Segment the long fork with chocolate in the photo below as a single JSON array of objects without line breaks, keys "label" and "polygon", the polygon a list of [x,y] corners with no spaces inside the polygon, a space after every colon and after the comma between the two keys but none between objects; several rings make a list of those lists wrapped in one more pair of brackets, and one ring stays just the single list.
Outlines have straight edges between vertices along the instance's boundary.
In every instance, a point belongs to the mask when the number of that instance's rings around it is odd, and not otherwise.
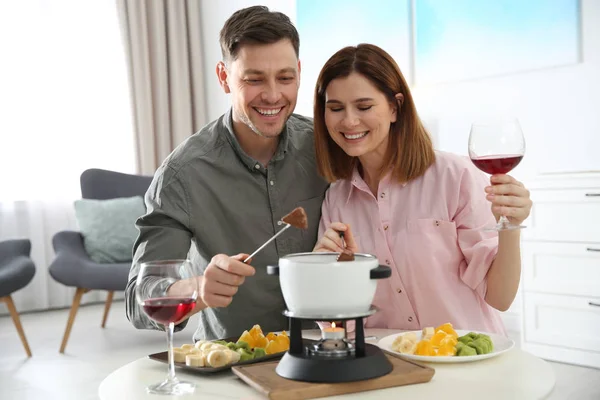
[{"label": "long fork with chocolate", "polygon": [[285,226],[256,250],[243,261],[245,263],[247,262],[270,243],[290,227],[292,226],[304,230],[308,228],[308,224],[307,215],[305,211],[302,207],[297,207],[281,219]]},{"label": "long fork with chocolate", "polygon": [[344,237],[344,232],[342,231],[338,233],[340,234],[339,235],[342,240],[342,245],[344,249],[344,251],[339,254],[336,260],[339,261],[353,261],[355,260],[354,255],[354,253],[346,248]]}]

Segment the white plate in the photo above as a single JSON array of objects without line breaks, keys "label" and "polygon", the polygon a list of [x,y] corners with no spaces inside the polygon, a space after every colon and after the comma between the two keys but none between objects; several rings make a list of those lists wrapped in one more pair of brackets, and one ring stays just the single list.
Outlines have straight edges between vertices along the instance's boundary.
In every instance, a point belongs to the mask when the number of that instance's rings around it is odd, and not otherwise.
[{"label": "white plate", "polygon": [[[407,354],[403,354],[392,350],[392,344],[395,338],[408,332],[409,331],[387,336],[379,340],[378,345],[381,348],[404,358],[416,361],[423,362],[450,363],[461,363],[477,361],[495,357],[508,351],[514,347],[515,343],[512,339],[498,334],[479,332],[475,333],[483,333],[489,336],[492,340],[494,349],[491,353],[479,355],[471,356],[424,356]],[[462,330],[456,330],[459,337],[467,334],[472,331]],[[413,331],[420,341],[422,336],[422,331]]]}]

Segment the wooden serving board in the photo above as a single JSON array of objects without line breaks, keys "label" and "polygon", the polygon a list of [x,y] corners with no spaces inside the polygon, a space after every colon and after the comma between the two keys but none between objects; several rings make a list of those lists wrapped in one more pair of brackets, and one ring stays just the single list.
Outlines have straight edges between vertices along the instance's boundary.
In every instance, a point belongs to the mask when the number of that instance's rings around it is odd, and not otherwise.
[{"label": "wooden serving board", "polygon": [[246,383],[271,399],[297,400],[308,399],[380,389],[398,386],[429,382],[432,378],[435,372],[433,368],[402,359],[386,352],[386,355],[393,365],[393,370],[388,374],[377,378],[355,382],[341,383],[312,383],[290,380],[280,377],[275,371],[278,361],[269,362],[258,364],[232,367],[232,371]]}]

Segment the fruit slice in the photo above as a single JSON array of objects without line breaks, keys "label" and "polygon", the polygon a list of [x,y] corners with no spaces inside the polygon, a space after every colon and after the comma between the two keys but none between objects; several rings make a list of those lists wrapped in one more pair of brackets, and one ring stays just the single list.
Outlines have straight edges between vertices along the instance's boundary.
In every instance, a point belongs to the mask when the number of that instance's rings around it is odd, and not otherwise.
[{"label": "fruit slice", "polygon": [[477,353],[475,349],[461,342],[458,342],[455,348],[456,348],[457,352],[456,353],[457,356],[472,356],[477,355]]},{"label": "fruit slice", "polygon": [[456,338],[454,336],[450,335],[447,334],[440,342],[440,347],[448,345],[454,347],[458,342]]},{"label": "fruit slice", "polygon": [[412,342],[417,343],[418,341],[417,335],[413,332],[408,332],[403,335],[404,340],[407,340]]},{"label": "fruit slice", "polygon": [[187,366],[196,367],[204,367],[205,365],[205,359],[204,355],[200,354],[187,354],[186,357],[185,362]]},{"label": "fruit slice", "polygon": [[211,350],[207,357],[206,358],[207,363],[212,367],[215,368],[221,367],[227,364],[229,360],[229,358],[225,353],[225,351],[230,351],[228,350]]},{"label": "fruit slice", "polygon": [[414,355],[429,356],[435,356],[436,352],[431,343],[429,340],[420,340],[422,341],[418,342],[415,351]]},{"label": "fruit slice", "polygon": [[243,342],[247,343],[250,348],[256,347],[255,346],[255,340],[253,336],[246,330],[247,331],[244,331],[238,340],[238,344],[239,342]]},{"label": "fruit slice", "polygon": [[456,349],[454,345],[449,343],[448,343],[439,347],[437,351],[437,356],[454,356],[456,353]]},{"label": "fruit slice", "polygon": [[451,323],[445,323],[435,328],[436,333],[437,332],[440,330],[441,330],[452,336],[456,338],[458,338],[458,334],[457,333],[454,329]]},{"label": "fruit slice", "polygon": [[268,340],[266,337],[262,335],[256,338],[255,339],[254,348],[264,348],[268,345],[269,341]]},{"label": "fruit slice", "polygon": [[264,348],[258,347],[254,349],[253,356],[254,359],[258,358],[263,357],[266,355],[266,352]]},{"label": "fruit slice", "polygon": [[261,325],[256,324],[250,329],[249,333],[252,337],[256,338],[260,336],[264,336],[263,332],[260,326]]},{"label": "fruit slice", "polygon": [[434,335],[435,331],[433,327],[424,327],[422,331],[422,340],[429,340]]},{"label": "fruit slice", "polygon": [[441,342],[448,334],[445,332],[440,330],[435,333],[430,340],[432,346],[435,347],[439,347],[441,343]]},{"label": "fruit slice", "polygon": [[402,354],[415,354],[417,347],[417,343],[410,340],[411,339],[404,338],[400,344],[396,351],[400,352]]}]

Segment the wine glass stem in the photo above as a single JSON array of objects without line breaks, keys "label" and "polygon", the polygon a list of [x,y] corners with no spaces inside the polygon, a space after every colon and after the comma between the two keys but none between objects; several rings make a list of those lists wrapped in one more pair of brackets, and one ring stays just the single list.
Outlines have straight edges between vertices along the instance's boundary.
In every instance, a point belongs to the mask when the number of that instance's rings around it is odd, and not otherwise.
[{"label": "wine glass stem", "polygon": [[173,343],[174,325],[171,321],[165,328],[167,334],[168,356],[168,378],[167,376],[168,381],[175,382],[176,380],[174,364]]},{"label": "wine glass stem", "polygon": [[507,217],[503,215],[499,218],[498,224],[502,227],[506,227],[510,225],[510,223]]}]

